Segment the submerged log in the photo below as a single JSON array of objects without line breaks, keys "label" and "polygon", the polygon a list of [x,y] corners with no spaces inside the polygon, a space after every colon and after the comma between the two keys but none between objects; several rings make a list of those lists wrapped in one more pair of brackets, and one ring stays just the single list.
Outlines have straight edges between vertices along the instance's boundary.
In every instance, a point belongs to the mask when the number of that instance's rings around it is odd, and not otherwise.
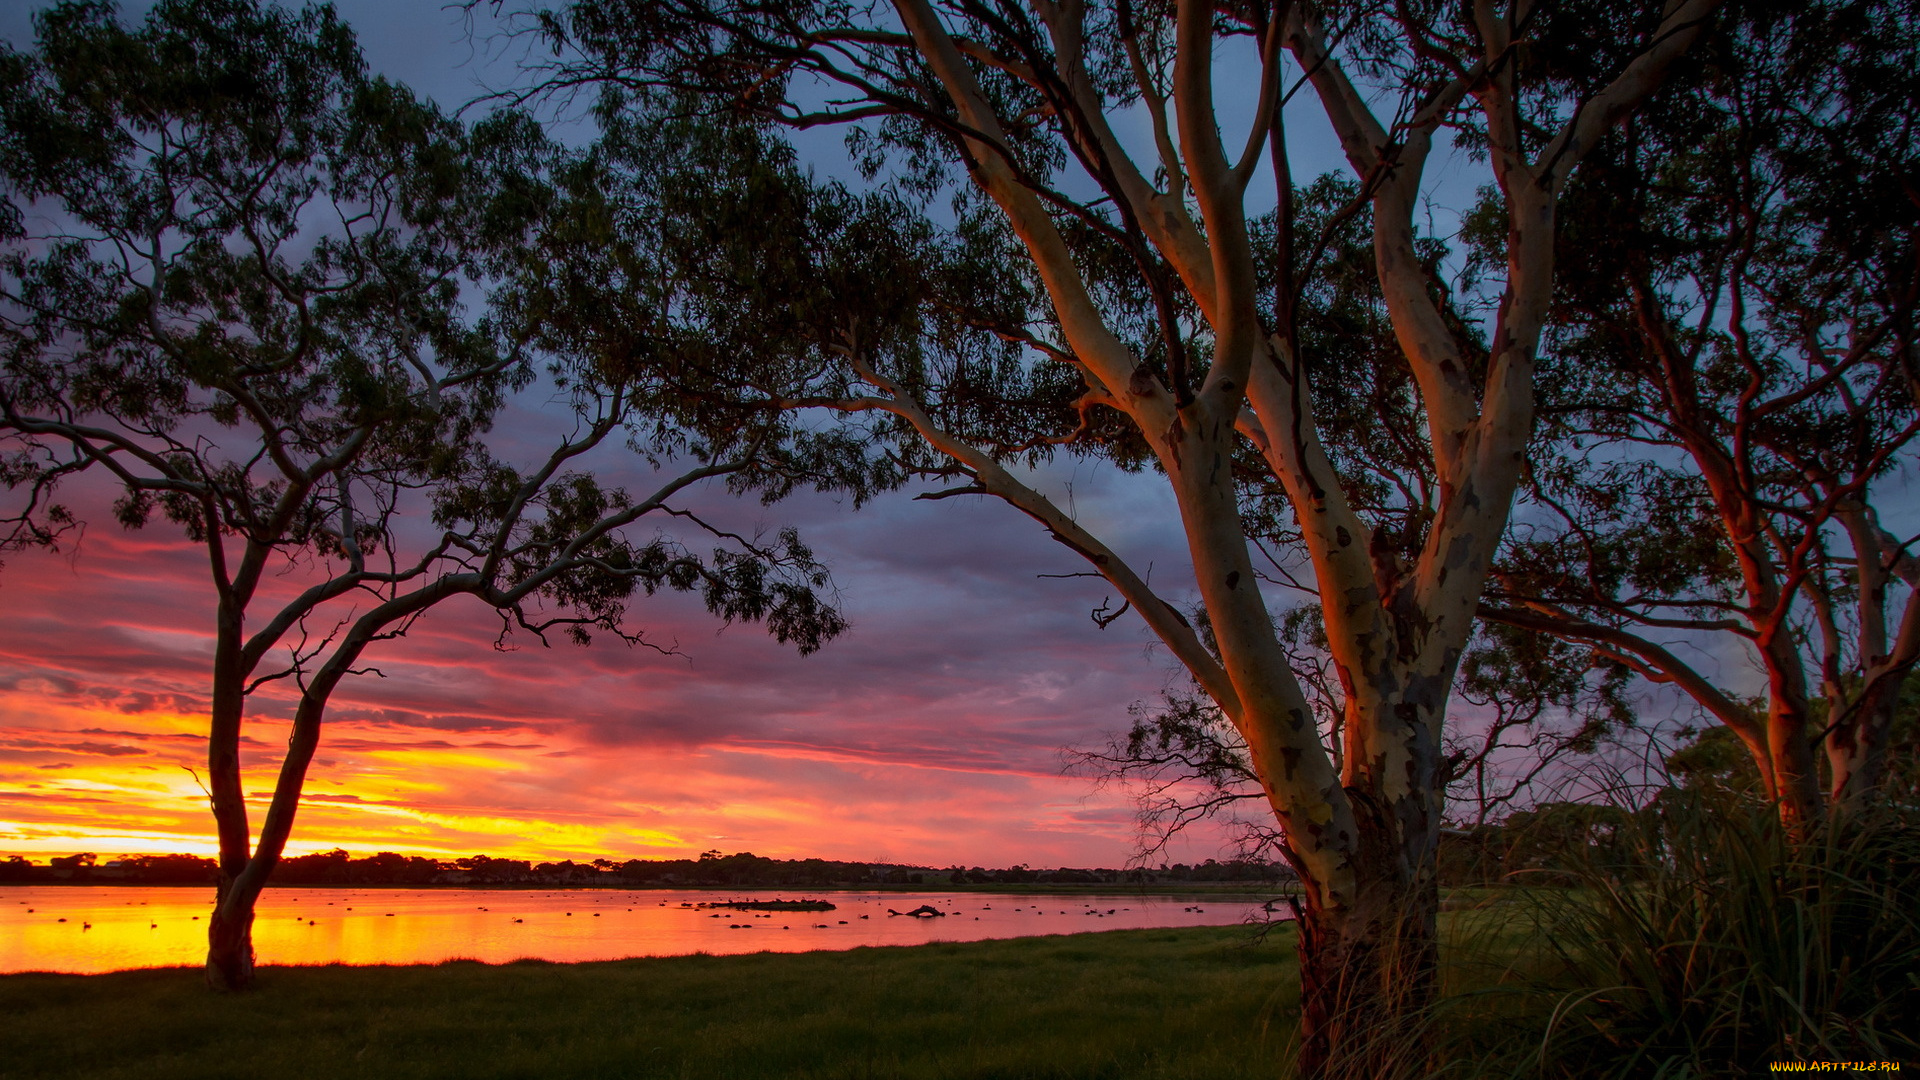
[{"label": "submerged log", "polygon": [[836,904],[818,900],[777,900],[710,902],[699,904],[700,908],[722,908],[746,910],[810,911],[827,911],[836,910]]}]

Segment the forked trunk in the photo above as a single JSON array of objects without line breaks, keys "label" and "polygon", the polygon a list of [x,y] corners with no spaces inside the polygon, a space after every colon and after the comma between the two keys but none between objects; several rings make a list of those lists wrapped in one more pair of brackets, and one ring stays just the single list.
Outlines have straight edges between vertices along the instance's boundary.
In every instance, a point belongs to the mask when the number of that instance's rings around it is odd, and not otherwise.
[{"label": "forked trunk", "polygon": [[223,591],[216,621],[216,641],[208,747],[208,795],[219,842],[219,874],[214,908],[208,926],[209,943],[206,971],[208,985],[217,990],[235,991],[249,988],[253,982],[252,902],[235,905],[236,887],[247,866],[251,845],[248,813],[241,776],[240,733],[244,717],[245,681],[250,670],[243,645],[243,599],[235,592]]},{"label": "forked trunk", "polygon": [[254,906],[251,896],[236,892],[234,882],[223,874],[217,893],[216,904],[209,924],[208,951],[205,974],[208,985],[217,991],[238,991],[250,989],[254,982],[254,953],[251,932],[254,919]]},{"label": "forked trunk", "polygon": [[226,826],[231,817],[244,814],[244,803],[214,801],[216,818],[222,824],[222,871],[209,932],[209,949],[206,969],[208,984],[216,990],[243,990],[253,985],[254,957],[251,934],[256,904],[282,854],[296,816],[306,773],[316,748],[326,700],[342,673],[356,660],[370,635],[364,618],[310,682],[294,715],[294,730],[258,841],[250,854],[243,844],[233,851],[225,846]]}]

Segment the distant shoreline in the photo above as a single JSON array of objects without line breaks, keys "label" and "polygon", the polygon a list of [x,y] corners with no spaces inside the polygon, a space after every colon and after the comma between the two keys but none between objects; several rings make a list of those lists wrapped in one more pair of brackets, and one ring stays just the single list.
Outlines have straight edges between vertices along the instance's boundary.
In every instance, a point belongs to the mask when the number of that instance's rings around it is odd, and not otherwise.
[{"label": "distant shoreline", "polygon": [[[552,883],[268,883],[268,889],[434,891],[545,892],[684,892],[800,896],[816,893],[970,893],[1012,895],[1175,895],[1201,894],[1221,897],[1295,895],[1299,890],[1298,882],[1250,883],[1246,882],[1200,883],[1098,883],[952,884],[941,882],[918,884],[855,883],[827,885],[753,885]],[[33,881],[0,881],[0,890],[19,887],[213,889],[212,883],[158,883],[111,880],[53,880]]]}]

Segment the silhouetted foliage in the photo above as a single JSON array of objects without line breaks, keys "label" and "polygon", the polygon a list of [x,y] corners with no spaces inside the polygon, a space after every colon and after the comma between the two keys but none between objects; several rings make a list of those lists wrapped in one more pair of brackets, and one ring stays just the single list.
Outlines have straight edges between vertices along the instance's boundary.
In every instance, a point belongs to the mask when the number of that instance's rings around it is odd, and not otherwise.
[{"label": "silhouetted foliage", "polygon": [[[224,986],[251,980],[250,914],[288,839],[331,695],[343,680],[376,672],[363,656],[445,600],[471,596],[500,619],[501,634],[602,633],[645,643],[626,621],[630,602],[660,590],[695,592],[720,620],[756,622],[807,653],[845,629],[824,570],[793,530],[742,536],[684,509],[688,489],[712,478],[779,496],[800,483],[839,484],[794,466],[799,433],[758,402],[728,409],[713,393],[685,404],[686,381],[665,375],[685,342],[636,326],[618,356],[552,334],[586,298],[571,296],[528,310],[543,263],[539,238],[576,226],[584,198],[572,179],[580,161],[510,112],[467,127],[364,68],[351,33],[327,7],[293,12],[247,0],[169,0],[129,27],[105,4],[60,4],[37,14],[34,51],[0,50],[0,447],[11,522],[52,537],[76,516],[56,500],[63,483],[83,472],[106,473],[121,491],[112,513],[129,530],[164,522],[207,555],[214,613],[206,780],[220,841],[220,898],[210,925],[209,980]],[[241,783],[241,731],[251,711],[284,689],[294,730],[256,841]],[[542,381],[571,408],[529,464],[497,454],[488,434],[508,399]],[[589,454],[622,440],[652,456],[651,494],[630,493],[583,470]],[[653,523],[668,519],[715,545],[704,554]]]}]

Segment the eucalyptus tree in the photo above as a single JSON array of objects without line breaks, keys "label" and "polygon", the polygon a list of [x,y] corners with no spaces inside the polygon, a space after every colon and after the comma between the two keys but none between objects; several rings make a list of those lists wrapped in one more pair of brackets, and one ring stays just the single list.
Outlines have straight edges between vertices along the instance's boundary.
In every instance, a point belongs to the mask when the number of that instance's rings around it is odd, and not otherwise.
[{"label": "eucalyptus tree", "polygon": [[[1905,681],[1920,657],[1920,566],[1904,511],[1920,427],[1920,343],[1914,324],[1920,293],[1920,116],[1920,19],[1903,6],[1837,0],[1810,4],[1747,3],[1702,50],[1702,61],[1676,88],[1601,145],[1573,189],[1549,344],[1567,378],[1548,409],[1525,514],[1488,595],[1487,618],[1589,644],[1649,679],[1675,688],[1730,731],[1751,754],[1763,792],[1790,828],[1803,834],[1833,807],[1859,808],[1872,800],[1884,772],[1890,732]],[[1747,665],[1765,676],[1757,700],[1732,681]],[[1501,257],[1493,220],[1482,229],[1488,261]]]},{"label": "eucalyptus tree", "polygon": [[[68,3],[39,14],[35,50],[0,52],[0,163],[13,230],[0,257],[0,426],[13,519],[26,529],[56,529],[76,516],[59,503],[61,486],[81,474],[104,474],[121,492],[113,514],[129,530],[165,522],[205,553],[214,607],[205,782],[218,833],[220,880],[209,930],[208,981],[234,989],[253,982],[252,911],[291,833],[332,693],[366,668],[369,649],[402,635],[434,606],[463,595],[500,614],[503,633],[607,633],[641,643],[626,610],[639,592],[695,591],[721,619],[765,620],[776,637],[810,652],[845,626],[821,592],[828,580],[797,537],[730,534],[681,504],[691,488],[713,477],[747,486],[795,482],[778,413],[728,408],[713,394],[691,409],[656,376],[643,325],[613,354],[539,337],[566,302],[535,305],[539,245],[594,215],[577,179],[587,166],[511,113],[467,130],[395,85],[367,75],[350,32],[326,7],[292,12],[243,0],[158,3],[138,26],[122,25],[105,5]],[[283,685],[293,730],[256,835],[242,781],[243,732]],[[522,465],[494,454],[488,433],[515,392],[558,397],[560,435]],[[624,442],[656,455],[650,491],[631,493],[597,480],[583,464]],[[709,536],[716,548],[702,556],[665,532],[667,521]],[[498,293],[497,315],[474,319],[464,302],[486,288]]]},{"label": "eucalyptus tree", "polygon": [[[1017,507],[1089,562],[1189,671],[1240,734],[1306,895],[1300,915],[1306,1070],[1314,1074],[1366,1036],[1393,1001],[1416,1002],[1431,984],[1442,723],[1447,697],[1511,503],[1532,422],[1533,357],[1552,288],[1558,198],[1582,157],[1658,86],[1715,6],[1708,0],[1645,5],[1079,3],[900,0],[889,5],[733,0],[585,0],[539,16],[561,50],[541,88],[667,87],[791,129],[847,123],[857,163],[909,205],[945,198],[949,241],[984,267],[958,296],[931,296],[919,342],[856,310],[820,338],[816,385],[776,396],[889,417],[903,463]],[[1356,179],[1353,208],[1371,210],[1376,276],[1418,395],[1410,413],[1437,477],[1412,533],[1383,533],[1355,507],[1321,437],[1294,311],[1301,279],[1284,101],[1304,87],[1318,97]],[[1176,497],[1205,626],[1150,587],[1143,572],[1009,467],[1010,459],[1064,445],[1158,471]],[[1476,147],[1503,201],[1506,269],[1488,340],[1444,317],[1414,235],[1428,163],[1450,138]],[[1249,461],[1286,494],[1346,699],[1338,768],[1286,658],[1243,522],[1235,463]],[[1228,95],[1250,104],[1246,130],[1224,133],[1214,106]],[[1278,201],[1273,244],[1256,242],[1251,206]],[[961,343],[967,328],[1023,347],[1011,355]],[[1275,290],[1259,288],[1260,264],[1276,261]],[[1265,165],[1276,183],[1271,197],[1252,189]],[[1223,70],[1218,57],[1237,49],[1246,66]]]},{"label": "eucalyptus tree", "polygon": [[[1299,285],[1294,317],[1323,443],[1351,501],[1389,553],[1420,532],[1435,483],[1430,453],[1418,437],[1417,388],[1397,342],[1373,265],[1371,216],[1365,209],[1350,210],[1358,185],[1324,176],[1296,194],[1295,262],[1312,268]],[[1468,830],[1532,804],[1580,772],[1587,756],[1638,722],[1628,668],[1597,653],[1591,644],[1483,620],[1467,643],[1453,685],[1439,771],[1443,822]],[[1275,847],[1282,837],[1256,808],[1265,800],[1243,741],[1219,708],[1188,684],[1134,708],[1129,729],[1100,746],[1073,754],[1076,766],[1137,796],[1143,840],[1152,848],[1205,819],[1224,826],[1236,846],[1259,851]],[[1240,462],[1241,518],[1264,582],[1297,595],[1312,595],[1298,560],[1300,539],[1285,491],[1253,460]],[[1339,766],[1347,696],[1320,623],[1310,607],[1294,607],[1281,618],[1281,643]],[[1434,271],[1434,296],[1447,320],[1469,336],[1479,307],[1472,249],[1420,234],[1415,248]],[[1565,375],[1551,352],[1536,375],[1551,404]],[[1271,244],[1274,216],[1254,220],[1255,237]],[[1270,264],[1260,267],[1262,288],[1273,288]]]},{"label": "eucalyptus tree", "polygon": [[[1749,754],[1756,787],[1795,829],[1876,798],[1920,637],[1911,542],[1891,534],[1881,515],[1902,516],[1916,432],[1912,328],[1916,259],[1915,24],[1882,4],[1750,4],[1733,9],[1685,74],[1598,149],[1566,196],[1575,211],[1560,240],[1562,273],[1536,382],[1545,428],[1530,451],[1522,513],[1480,614],[1491,623],[1465,657],[1456,696],[1492,714],[1476,741],[1459,732],[1446,774],[1485,798],[1459,797],[1457,807],[1511,805],[1524,786],[1486,783],[1496,744],[1512,736],[1548,752],[1523,755],[1525,773],[1632,717],[1622,696],[1628,674],[1679,689]],[[1361,213],[1330,234],[1298,312],[1302,332],[1340,362],[1310,370],[1334,462],[1380,529],[1420,527],[1405,513],[1435,481],[1430,457],[1413,438],[1415,378],[1394,350],[1380,290],[1356,270]],[[1250,793],[1232,768],[1237,740],[1179,698],[1095,758],[1146,785],[1152,817],[1168,825],[1236,805]],[[1495,198],[1466,218],[1461,251],[1431,237],[1416,242],[1431,266],[1461,265],[1454,281],[1435,276],[1436,301],[1457,326],[1475,319],[1474,277],[1504,260],[1504,208]],[[1294,541],[1280,491],[1248,484],[1242,510],[1253,534],[1282,552]],[[1312,696],[1337,715],[1341,693],[1311,649],[1295,655]],[[1322,222],[1341,201],[1310,189],[1299,202],[1303,221]],[[1766,679],[1758,700],[1741,693],[1742,653]]]}]

